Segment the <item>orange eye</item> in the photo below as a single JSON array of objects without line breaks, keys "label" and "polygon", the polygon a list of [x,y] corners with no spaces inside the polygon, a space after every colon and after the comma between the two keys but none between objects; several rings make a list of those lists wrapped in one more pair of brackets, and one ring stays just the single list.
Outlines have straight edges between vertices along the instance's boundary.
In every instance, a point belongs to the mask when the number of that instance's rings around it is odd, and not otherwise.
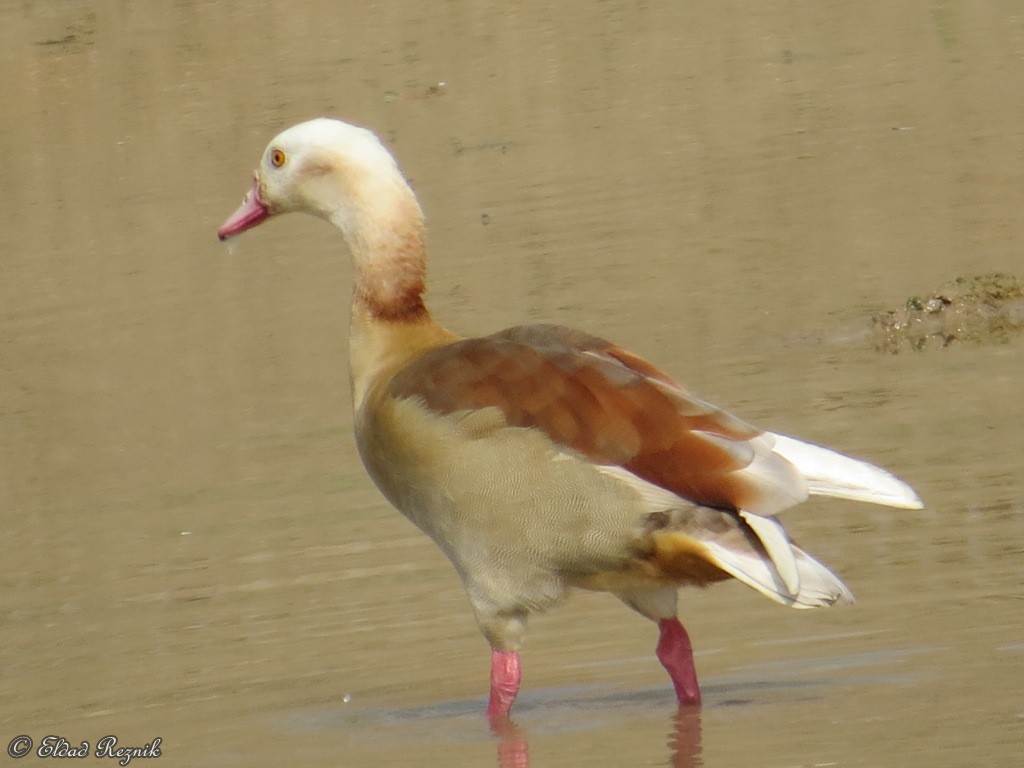
[{"label": "orange eye", "polygon": [[285,164],[286,160],[286,154],[280,149],[276,148],[271,151],[270,158],[271,163],[274,167],[279,168]]}]

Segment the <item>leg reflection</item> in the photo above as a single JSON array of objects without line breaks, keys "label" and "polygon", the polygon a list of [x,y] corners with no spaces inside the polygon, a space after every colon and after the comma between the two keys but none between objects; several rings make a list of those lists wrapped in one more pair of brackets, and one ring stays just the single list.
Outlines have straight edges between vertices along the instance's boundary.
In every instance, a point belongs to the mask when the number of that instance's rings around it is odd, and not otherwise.
[{"label": "leg reflection", "polygon": [[674,768],[701,768],[704,764],[700,756],[702,751],[701,740],[702,733],[701,708],[694,706],[680,708],[673,716],[673,726],[668,735],[668,745],[670,749],[670,765]]},{"label": "leg reflection", "polygon": [[497,747],[498,763],[498,768],[529,768],[528,734],[526,730],[518,726],[507,715],[489,716],[490,729],[499,740]]},{"label": "leg reflection", "polygon": [[[683,706],[672,717],[672,726],[667,737],[667,744],[670,748],[669,763],[673,768],[703,768],[704,763],[701,757],[702,747],[701,743],[702,735],[701,709],[697,706]],[[529,755],[528,732],[519,726],[506,715],[488,717],[491,731],[498,740],[497,748],[498,768],[529,768],[530,762]]]}]

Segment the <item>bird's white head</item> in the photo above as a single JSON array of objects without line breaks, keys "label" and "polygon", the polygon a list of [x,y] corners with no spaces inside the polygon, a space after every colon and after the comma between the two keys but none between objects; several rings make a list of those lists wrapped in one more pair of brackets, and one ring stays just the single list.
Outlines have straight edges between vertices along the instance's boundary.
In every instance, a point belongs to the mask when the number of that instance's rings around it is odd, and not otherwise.
[{"label": "bird's white head", "polygon": [[224,240],[256,226],[271,216],[294,211],[305,212],[333,221],[349,236],[355,234],[353,223],[366,218],[364,214],[369,201],[379,208],[391,199],[412,197],[392,157],[372,132],[332,118],[318,118],[289,127],[269,143],[254,174],[253,185],[240,206],[218,230],[219,239]]},{"label": "bird's white head", "polygon": [[318,118],[289,128],[270,141],[254,174],[253,184],[242,203],[217,231],[221,241],[250,229],[272,216],[297,210],[329,220],[341,230],[348,245],[356,271],[354,305],[381,319],[419,319],[428,316],[422,301],[425,271],[424,221],[419,204],[392,157],[372,132],[334,119]]}]

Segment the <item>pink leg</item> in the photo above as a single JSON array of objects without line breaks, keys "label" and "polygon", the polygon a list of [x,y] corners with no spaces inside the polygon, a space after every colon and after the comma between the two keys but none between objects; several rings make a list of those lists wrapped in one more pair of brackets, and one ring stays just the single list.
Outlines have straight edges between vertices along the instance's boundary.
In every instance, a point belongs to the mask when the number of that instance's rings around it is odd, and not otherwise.
[{"label": "pink leg", "polygon": [[673,682],[678,700],[680,705],[699,705],[701,700],[690,640],[684,628],[676,617],[659,620],[660,637],[656,651],[657,657],[668,672]]},{"label": "pink leg", "polygon": [[490,677],[490,695],[487,713],[488,718],[508,717],[520,687],[521,675],[520,659],[518,653],[514,651],[503,651],[493,650]]}]

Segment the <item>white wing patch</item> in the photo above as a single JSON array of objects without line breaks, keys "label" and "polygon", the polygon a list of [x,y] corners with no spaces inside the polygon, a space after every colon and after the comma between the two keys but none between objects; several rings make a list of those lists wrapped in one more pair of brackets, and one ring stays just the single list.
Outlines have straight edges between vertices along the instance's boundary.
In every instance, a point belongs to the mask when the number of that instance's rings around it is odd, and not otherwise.
[{"label": "white wing patch", "polygon": [[800,591],[800,573],[793,550],[788,537],[780,523],[774,519],[741,510],[739,515],[753,531],[763,545],[780,579],[786,595],[796,597]]},{"label": "white wing patch", "polygon": [[796,594],[785,594],[778,589],[775,571],[763,558],[723,547],[715,542],[704,542],[716,565],[740,581],[783,605],[804,609],[829,606],[838,603],[854,603],[853,596],[840,579],[815,559],[797,547],[791,546],[799,574],[800,588]]},{"label": "white wing patch", "polygon": [[899,508],[920,509],[924,504],[911,487],[885,470],[863,461],[855,459],[825,448],[773,433],[765,434],[773,440],[772,451],[789,462],[805,477],[809,494],[876,503]]}]

